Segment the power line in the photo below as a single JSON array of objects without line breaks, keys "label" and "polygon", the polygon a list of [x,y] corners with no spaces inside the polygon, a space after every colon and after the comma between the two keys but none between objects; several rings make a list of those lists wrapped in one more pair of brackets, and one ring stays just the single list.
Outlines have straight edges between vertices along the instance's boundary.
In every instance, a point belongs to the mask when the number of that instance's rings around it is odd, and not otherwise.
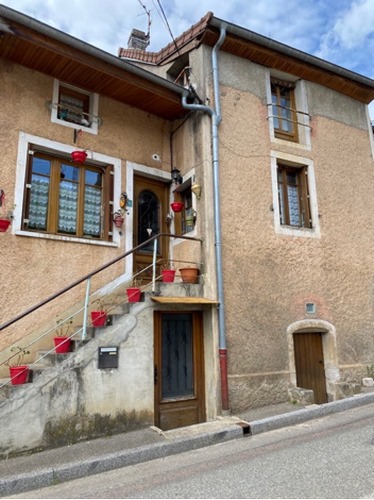
[{"label": "power line", "polygon": [[163,8],[160,0],[156,0],[158,5],[160,9],[165,23],[176,49],[179,54],[180,55],[181,55],[175,39],[171,30],[167,17]]}]

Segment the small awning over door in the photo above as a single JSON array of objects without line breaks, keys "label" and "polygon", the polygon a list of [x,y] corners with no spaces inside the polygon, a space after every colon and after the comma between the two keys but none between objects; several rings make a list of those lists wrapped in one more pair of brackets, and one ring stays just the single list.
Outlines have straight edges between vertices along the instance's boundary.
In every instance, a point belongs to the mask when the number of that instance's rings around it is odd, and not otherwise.
[{"label": "small awning over door", "polygon": [[155,302],[163,304],[201,304],[214,305],[218,304],[218,301],[202,297],[160,297],[154,296],[150,298]]}]

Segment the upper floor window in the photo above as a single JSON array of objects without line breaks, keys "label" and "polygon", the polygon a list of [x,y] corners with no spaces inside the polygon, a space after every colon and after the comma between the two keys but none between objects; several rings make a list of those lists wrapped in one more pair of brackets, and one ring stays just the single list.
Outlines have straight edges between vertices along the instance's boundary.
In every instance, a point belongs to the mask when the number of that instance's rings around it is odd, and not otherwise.
[{"label": "upper floor window", "polygon": [[276,79],[271,79],[272,117],[273,115],[274,133],[275,137],[297,142],[298,140],[298,135],[297,118],[294,88],[295,90],[295,84]]},{"label": "upper floor window", "polygon": [[283,235],[305,237],[320,237],[320,222],[318,209],[316,183],[314,168],[314,162],[309,158],[279,151],[271,151],[270,155],[271,159],[272,197],[273,202],[271,206],[273,212],[275,233]]},{"label": "upper floor window", "polygon": [[68,159],[56,156],[50,153],[30,151],[28,167],[26,174],[26,188],[22,229],[42,233],[70,236],[100,240],[111,241],[111,212],[110,199],[112,195],[112,178],[110,166],[104,167],[75,163]]},{"label": "upper floor window", "polygon": [[98,116],[98,95],[55,80],[54,83],[51,121],[58,124],[77,129],[81,129],[87,132],[97,134],[98,127],[100,120]]},{"label": "upper floor window", "polygon": [[278,172],[277,170],[278,184],[279,212],[281,225],[294,226],[294,227],[311,228],[312,224],[310,212],[308,187],[307,174],[308,176],[307,167],[293,167],[281,164],[278,164]]}]

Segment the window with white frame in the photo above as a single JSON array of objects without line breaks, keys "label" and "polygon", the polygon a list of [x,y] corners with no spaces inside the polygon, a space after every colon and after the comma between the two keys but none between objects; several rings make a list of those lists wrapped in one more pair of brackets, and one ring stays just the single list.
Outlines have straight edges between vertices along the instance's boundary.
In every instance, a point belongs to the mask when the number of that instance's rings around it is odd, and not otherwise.
[{"label": "window with white frame", "polygon": [[274,221],[276,232],[283,234],[309,236],[315,236],[319,237],[320,231],[314,172],[314,165],[311,159],[297,157],[289,154],[277,152],[272,152],[271,157],[273,192],[273,201]]},{"label": "window with white frame", "polygon": [[98,94],[88,92],[82,89],[54,80],[53,101],[51,105],[51,122],[76,129],[80,129],[90,133],[97,134],[100,119],[98,116]]},{"label": "window with white frame", "polygon": [[72,161],[71,153],[74,149],[69,145],[20,131],[19,136],[17,159],[17,170],[15,190],[15,203],[13,229],[15,235],[35,238],[43,238],[61,241],[71,241],[93,245],[118,247],[121,242],[120,232],[115,228],[113,220],[114,200],[119,200],[121,193],[121,159],[91,150],[84,164]]},{"label": "window with white frame", "polygon": [[107,241],[112,241],[111,201],[113,194],[113,165],[103,166],[76,163],[65,157],[59,156],[57,152],[38,151],[33,145],[29,145],[29,157],[27,166],[22,229],[26,231]]}]

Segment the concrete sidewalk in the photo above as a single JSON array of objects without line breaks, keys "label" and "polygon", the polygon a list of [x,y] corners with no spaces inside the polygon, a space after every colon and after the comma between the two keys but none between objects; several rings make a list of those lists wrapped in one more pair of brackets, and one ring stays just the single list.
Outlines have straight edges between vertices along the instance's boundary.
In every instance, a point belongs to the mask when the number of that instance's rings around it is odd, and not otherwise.
[{"label": "concrete sidewalk", "polygon": [[164,432],[154,427],[76,444],[64,447],[0,461],[0,496],[7,496],[102,472],[215,444],[249,435],[265,432],[300,423],[360,406],[374,403],[374,391],[331,403],[302,407],[284,403],[255,409],[233,416],[219,418],[214,421]]}]

